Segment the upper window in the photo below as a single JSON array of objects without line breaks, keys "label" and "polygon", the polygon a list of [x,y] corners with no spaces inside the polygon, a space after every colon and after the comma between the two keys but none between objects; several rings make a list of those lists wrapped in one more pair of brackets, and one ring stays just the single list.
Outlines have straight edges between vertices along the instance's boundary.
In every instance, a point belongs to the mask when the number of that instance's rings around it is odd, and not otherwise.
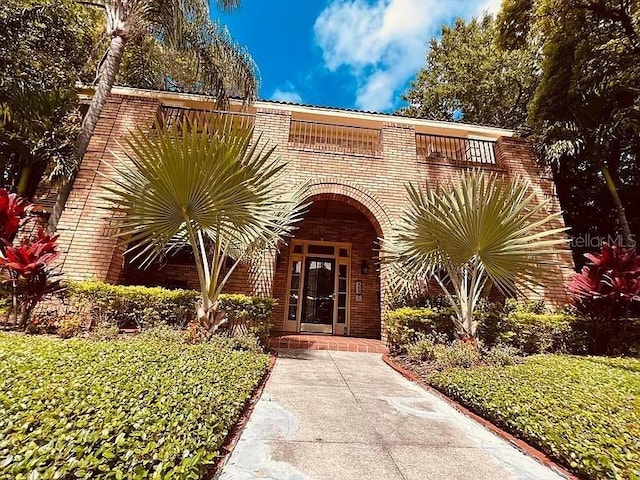
[{"label": "upper window", "polygon": [[162,106],[159,122],[167,126],[186,122],[203,121],[209,118],[216,121],[223,122],[229,122],[233,130],[249,130],[253,128],[255,117],[253,114],[232,111],[212,110],[194,109],[178,107]]},{"label": "upper window", "polygon": [[456,137],[450,137],[417,133],[416,136],[416,153],[419,160],[427,162],[431,162],[438,161],[466,166],[481,165],[496,165],[495,152],[495,142],[491,141]]},{"label": "upper window", "polygon": [[335,255],[335,246],[329,245],[309,244],[307,248],[307,253],[310,254],[331,255]]},{"label": "upper window", "polygon": [[318,151],[322,151],[373,156],[382,156],[381,129],[367,128],[311,122],[291,119],[289,135],[289,143],[296,148],[306,148]]}]

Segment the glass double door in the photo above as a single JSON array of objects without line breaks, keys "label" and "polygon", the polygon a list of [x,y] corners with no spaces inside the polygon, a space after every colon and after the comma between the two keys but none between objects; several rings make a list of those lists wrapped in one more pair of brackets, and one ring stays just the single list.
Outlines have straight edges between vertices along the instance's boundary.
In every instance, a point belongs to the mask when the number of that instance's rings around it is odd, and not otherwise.
[{"label": "glass double door", "polygon": [[348,335],[348,268],[350,260],[350,244],[332,244],[325,242],[294,241],[291,249],[289,287],[284,327],[285,331],[290,331],[344,335]]}]

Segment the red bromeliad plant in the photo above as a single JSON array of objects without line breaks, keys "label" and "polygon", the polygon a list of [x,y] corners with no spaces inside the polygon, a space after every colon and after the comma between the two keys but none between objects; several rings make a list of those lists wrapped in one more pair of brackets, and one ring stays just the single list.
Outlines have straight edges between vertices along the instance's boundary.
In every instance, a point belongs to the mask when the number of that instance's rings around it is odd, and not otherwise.
[{"label": "red bromeliad plant", "polygon": [[29,239],[23,240],[18,246],[6,245],[4,256],[0,256],[0,266],[8,269],[14,272],[19,276],[26,277],[32,276],[36,274],[52,262],[59,254],[56,244],[58,235],[49,235],[41,228],[34,239]]},{"label": "red bromeliad plant", "polygon": [[31,313],[37,304],[46,296],[52,294],[61,289],[60,281],[51,269],[51,265],[59,253],[56,244],[58,236],[48,235],[42,227],[35,237],[23,240],[17,245],[13,245],[13,241],[20,227],[27,219],[27,214],[31,206],[29,202],[22,198],[3,189],[0,189],[0,268],[6,276],[2,281],[5,291],[9,292],[12,300],[12,306],[14,325],[21,329],[26,328]]},{"label": "red bromeliad plant", "polygon": [[56,259],[59,253],[56,245],[57,235],[53,236],[49,235],[41,228],[35,238],[25,240],[17,246],[8,246],[4,256],[0,256],[0,267],[4,267],[12,273],[12,283],[14,295],[14,316],[20,329],[26,329],[31,314],[36,305],[45,297],[55,293],[61,289],[59,275],[53,272],[50,267],[51,263]]},{"label": "red bromeliad plant", "polygon": [[634,250],[604,243],[599,254],[584,254],[590,263],[584,267],[581,272],[573,275],[566,285],[570,300],[580,313],[594,321],[596,349],[598,353],[606,353],[611,347],[611,341],[614,333],[613,324],[623,318],[632,302],[640,302],[640,258]]},{"label": "red bromeliad plant", "polygon": [[14,194],[9,193],[4,189],[0,189],[0,240],[2,240],[2,249],[7,242],[11,243],[14,239],[19,228],[26,216],[31,205],[24,199]]}]

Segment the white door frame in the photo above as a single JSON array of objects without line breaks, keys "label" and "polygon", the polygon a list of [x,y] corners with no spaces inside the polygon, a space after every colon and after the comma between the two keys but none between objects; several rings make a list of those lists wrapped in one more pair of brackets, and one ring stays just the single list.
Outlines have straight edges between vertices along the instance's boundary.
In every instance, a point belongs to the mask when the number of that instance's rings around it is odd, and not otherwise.
[{"label": "white door frame", "polygon": [[[289,246],[289,252],[286,295],[285,299],[284,320],[283,326],[285,331],[300,332],[302,316],[302,301],[301,296],[305,290],[306,276],[305,267],[307,257],[335,259],[335,265],[334,298],[332,335],[348,335],[350,331],[350,311],[351,259],[351,243],[304,240],[292,240]],[[296,320],[289,319],[289,313],[291,302],[291,285],[294,262],[300,262],[299,268],[298,296],[296,306]],[[345,304],[345,323],[338,323],[339,298],[340,294],[346,295]],[[309,246],[334,246],[334,254],[328,254],[309,252]],[[339,292],[340,270],[341,265],[346,266],[346,292]]]}]

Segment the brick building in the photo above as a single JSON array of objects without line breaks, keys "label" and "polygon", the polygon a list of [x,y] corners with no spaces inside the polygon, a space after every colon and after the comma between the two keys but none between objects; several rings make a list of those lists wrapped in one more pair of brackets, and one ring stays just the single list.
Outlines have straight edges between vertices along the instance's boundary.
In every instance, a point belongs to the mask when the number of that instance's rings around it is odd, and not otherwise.
[{"label": "brick building", "polygon": [[[411,182],[432,186],[455,177],[465,168],[476,167],[531,180],[538,198],[554,198],[553,209],[559,209],[551,177],[537,167],[528,143],[507,130],[455,123],[439,122],[373,113],[259,101],[242,110],[240,104],[233,104],[227,114],[254,127],[255,134],[277,145],[276,152],[287,164],[286,173],[292,187],[308,181],[306,199],[310,206],[293,238],[275,255],[267,255],[259,265],[243,267],[235,272],[228,286],[227,291],[272,295],[279,301],[274,318],[275,330],[297,332],[317,332],[376,338],[381,336],[381,312],[384,307],[384,275],[378,261],[377,239],[388,236],[406,201],[405,184]],[[210,110],[215,107],[208,97],[177,93],[114,88],[100,119],[58,227],[64,274],[73,279],[91,278],[112,282],[197,288],[197,275],[188,254],[171,257],[163,264],[141,271],[124,256],[124,248],[112,237],[113,221],[101,206],[102,189],[111,179],[99,174],[109,170],[101,161],[116,162],[112,152],[122,151],[122,139],[131,128],[143,125],[150,126],[159,116],[176,121],[195,110]],[[557,251],[564,266],[546,284],[545,289],[532,294],[553,303],[564,302],[563,281],[573,269],[569,247]]]}]

